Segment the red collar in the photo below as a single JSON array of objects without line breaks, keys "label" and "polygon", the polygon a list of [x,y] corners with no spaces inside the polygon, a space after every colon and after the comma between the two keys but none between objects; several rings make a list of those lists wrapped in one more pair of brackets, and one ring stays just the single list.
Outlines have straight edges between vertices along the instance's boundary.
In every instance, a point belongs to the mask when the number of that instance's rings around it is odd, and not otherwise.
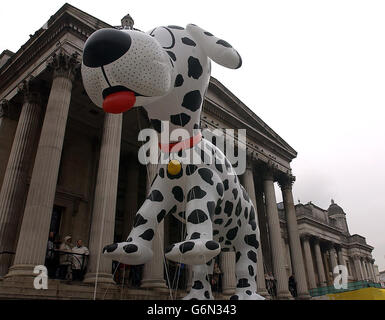
[{"label": "red collar", "polygon": [[163,144],[159,143],[159,147],[161,151],[168,153],[173,152],[178,152],[178,151],[187,149],[191,148],[200,142],[202,138],[202,135],[200,131],[198,134],[188,139],[173,143],[167,144]]}]

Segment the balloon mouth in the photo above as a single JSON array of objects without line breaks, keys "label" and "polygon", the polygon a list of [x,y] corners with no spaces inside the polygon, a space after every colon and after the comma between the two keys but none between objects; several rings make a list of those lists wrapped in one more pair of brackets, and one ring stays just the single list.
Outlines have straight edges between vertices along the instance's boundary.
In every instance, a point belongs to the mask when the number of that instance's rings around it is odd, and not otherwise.
[{"label": "balloon mouth", "polygon": [[114,87],[109,87],[103,91],[103,110],[108,113],[118,114],[130,110],[134,105],[136,101],[136,97],[138,94],[124,87],[118,86]]}]

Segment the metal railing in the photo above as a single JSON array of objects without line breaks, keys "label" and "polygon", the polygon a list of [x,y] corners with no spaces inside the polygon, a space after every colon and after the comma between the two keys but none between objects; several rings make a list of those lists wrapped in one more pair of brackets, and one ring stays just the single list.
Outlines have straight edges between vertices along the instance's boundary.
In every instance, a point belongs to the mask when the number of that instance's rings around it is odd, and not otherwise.
[{"label": "metal railing", "polygon": [[376,288],[381,288],[381,286],[379,283],[375,283],[370,281],[358,281],[356,282],[349,282],[348,284],[348,288],[346,289],[337,289],[333,286],[322,287],[311,289],[310,288],[309,293],[312,297],[325,295],[328,294],[332,294],[345,292],[362,289],[363,288],[373,287]]},{"label": "metal railing", "polygon": [[[86,270],[88,261],[89,255],[72,252],[57,250],[59,249],[52,249],[47,251],[45,263],[48,270],[48,274],[50,279],[74,280],[81,280]],[[63,255],[65,257],[63,260]],[[73,274],[76,273],[76,275]]]}]

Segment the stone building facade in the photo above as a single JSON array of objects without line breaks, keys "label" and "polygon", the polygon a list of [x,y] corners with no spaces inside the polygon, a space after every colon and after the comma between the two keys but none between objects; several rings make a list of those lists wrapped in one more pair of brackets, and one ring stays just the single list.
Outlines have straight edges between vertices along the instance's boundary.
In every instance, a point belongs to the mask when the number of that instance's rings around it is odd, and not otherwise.
[{"label": "stone building facade", "polygon": [[[163,247],[169,243],[179,241],[180,227],[172,217],[167,217],[157,230],[153,260],[144,266],[141,289],[121,291],[113,282],[111,261],[100,256],[102,245],[125,239],[132,226],[133,217],[144,199],[156,168],[152,165],[144,166],[137,161],[137,152],[141,145],[137,138],[139,130],[150,126],[144,110],[137,108],[120,115],[106,114],[92,104],[84,90],[80,76],[79,69],[84,42],[95,30],[112,26],[66,3],[16,53],[4,52],[0,59],[0,297],[90,298],[169,299],[163,267]],[[264,275],[269,272],[276,278],[277,299],[292,299],[288,287],[288,277],[292,272],[296,275],[298,299],[310,299],[309,288],[326,283],[329,279],[328,261],[335,264],[337,257],[345,260],[353,275],[359,269],[360,278],[368,278],[371,271],[370,248],[359,235],[350,236],[344,228],[341,213],[326,214],[324,223],[313,217],[308,206],[294,205],[292,187],[294,180],[290,164],[297,154],[286,142],[216,79],[212,78],[205,99],[201,122],[201,128],[247,129],[247,169],[240,179],[257,208],[260,231],[262,236],[258,259],[258,292],[268,298]],[[84,282],[71,284],[49,279],[49,290],[37,291],[32,288],[34,266],[44,264],[49,231],[62,238],[69,234],[74,239],[82,239],[91,252]],[[220,260],[223,276],[222,283],[223,295],[231,295],[235,286],[234,268],[235,260],[234,253],[221,253]],[[283,196],[283,203],[277,206],[274,183],[278,183]],[[324,272],[316,273],[316,266],[323,262]],[[107,287],[106,291],[94,291],[95,281],[100,288]]]}]

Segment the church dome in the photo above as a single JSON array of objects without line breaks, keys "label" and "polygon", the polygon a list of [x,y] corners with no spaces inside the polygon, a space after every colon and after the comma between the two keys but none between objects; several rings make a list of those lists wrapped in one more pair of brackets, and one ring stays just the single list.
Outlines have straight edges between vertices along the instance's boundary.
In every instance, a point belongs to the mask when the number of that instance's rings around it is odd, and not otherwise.
[{"label": "church dome", "polygon": [[334,215],[341,214],[346,215],[344,211],[339,205],[335,203],[333,199],[332,198],[331,203],[327,211],[329,216]]}]

